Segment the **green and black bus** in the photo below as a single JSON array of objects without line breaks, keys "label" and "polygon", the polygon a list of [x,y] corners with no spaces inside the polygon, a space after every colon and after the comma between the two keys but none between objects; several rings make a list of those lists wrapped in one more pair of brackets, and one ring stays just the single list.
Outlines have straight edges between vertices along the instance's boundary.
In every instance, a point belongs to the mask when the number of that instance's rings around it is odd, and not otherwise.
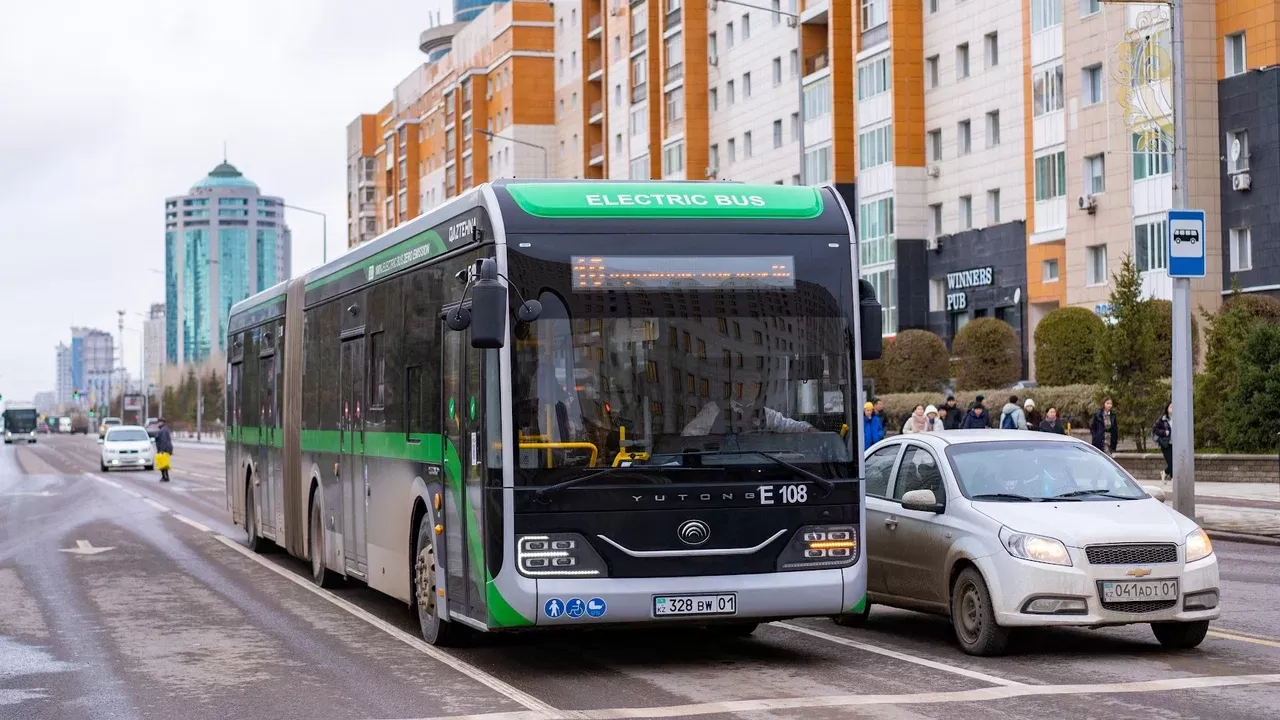
[{"label": "green and black bus", "polygon": [[881,311],[869,284],[858,280],[856,237],[848,208],[834,188],[701,182],[509,181],[482,185],[324,266],[237,303],[228,321],[226,501],[255,551],[271,542],[310,562],[315,583],[355,581],[410,603],[429,642],[445,644],[467,630],[496,631],[595,624],[686,623],[748,633],[759,622],[787,617],[859,614],[865,610],[866,568],[859,404],[862,360],[880,357]]}]

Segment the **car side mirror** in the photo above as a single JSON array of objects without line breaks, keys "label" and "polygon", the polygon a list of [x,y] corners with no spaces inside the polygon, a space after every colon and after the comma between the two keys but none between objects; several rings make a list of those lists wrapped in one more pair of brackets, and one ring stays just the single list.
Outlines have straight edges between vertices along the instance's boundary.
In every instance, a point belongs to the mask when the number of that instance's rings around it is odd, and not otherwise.
[{"label": "car side mirror", "polygon": [[933,491],[928,489],[910,491],[904,494],[901,500],[901,504],[904,509],[923,512],[941,513],[945,507],[939,503]]},{"label": "car side mirror", "polygon": [[1166,494],[1163,489],[1157,486],[1143,485],[1142,490],[1155,499],[1162,503],[1166,502]]}]

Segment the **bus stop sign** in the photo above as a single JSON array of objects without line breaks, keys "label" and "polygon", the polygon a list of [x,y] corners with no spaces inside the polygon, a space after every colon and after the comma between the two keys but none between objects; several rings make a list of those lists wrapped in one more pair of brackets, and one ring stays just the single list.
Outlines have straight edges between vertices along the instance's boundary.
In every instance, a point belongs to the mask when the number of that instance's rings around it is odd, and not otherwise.
[{"label": "bus stop sign", "polygon": [[1168,223],[1170,240],[1168,274],[1174,278],[1200,278],[1206,276],[1205,223],[1205,212],[1201,210],[1168,210]]}]

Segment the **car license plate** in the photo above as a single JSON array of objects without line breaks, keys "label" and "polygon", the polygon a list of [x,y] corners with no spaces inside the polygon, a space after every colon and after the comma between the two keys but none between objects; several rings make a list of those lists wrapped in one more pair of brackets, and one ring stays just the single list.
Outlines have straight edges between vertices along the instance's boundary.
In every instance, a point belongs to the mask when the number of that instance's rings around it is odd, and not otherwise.
[{"label": "car license plate", "polygon": [[736,615],[736,593],[721,594],[660,596],[654,596],[654,608],[654,617],[685,616],[718,615]]},{"label": "car license plate", "polygon": [[1104,581],[1100,583],[1102,601],[1109,603],[1145,602],[1168,600],[1176,600],[1179,595],[1178,580],[1152,580],[1150,581]]}]

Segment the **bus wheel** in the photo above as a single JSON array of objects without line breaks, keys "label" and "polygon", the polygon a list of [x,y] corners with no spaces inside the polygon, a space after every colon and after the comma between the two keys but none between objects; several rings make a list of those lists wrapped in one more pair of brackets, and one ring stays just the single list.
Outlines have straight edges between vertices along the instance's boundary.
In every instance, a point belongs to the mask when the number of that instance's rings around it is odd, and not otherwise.
[{"label": "bus wheel", "polygon": [[462,629],[441,617],[446,611],[438,604],[439,596],[436,580],[436,558],[434,544],[434,529],[429,515],[424,513],[419,524],[415,551],[416,561],[413,568],[415,608],[424,640],[432,645],[441,646],[456,645],[460,639]]},{"label": "bus wheel", "polygon": [[833,620],[837,625],[844,627],[858,628],[866,626],[871,607],[871,602],[864,601],[862,611],[857,613],[852,613],[842,614],[834,617]]},{"label": "bus wheel", "polygon": [[252,482],[246,483],[245,502],[245,524],[247,536],[247,547],[257,553],[265,553],[267,541],[259,535],[258,530]]},{"label": "bus wheel", "polygon": [[309,553],[311,565],[311,575],[314,584],[321,588],[332,588],[338,584],[337,574],[327,568],[325,564],[323,511],[320,496],[320,489],[317,488],[312,497],[309,519]]}]

